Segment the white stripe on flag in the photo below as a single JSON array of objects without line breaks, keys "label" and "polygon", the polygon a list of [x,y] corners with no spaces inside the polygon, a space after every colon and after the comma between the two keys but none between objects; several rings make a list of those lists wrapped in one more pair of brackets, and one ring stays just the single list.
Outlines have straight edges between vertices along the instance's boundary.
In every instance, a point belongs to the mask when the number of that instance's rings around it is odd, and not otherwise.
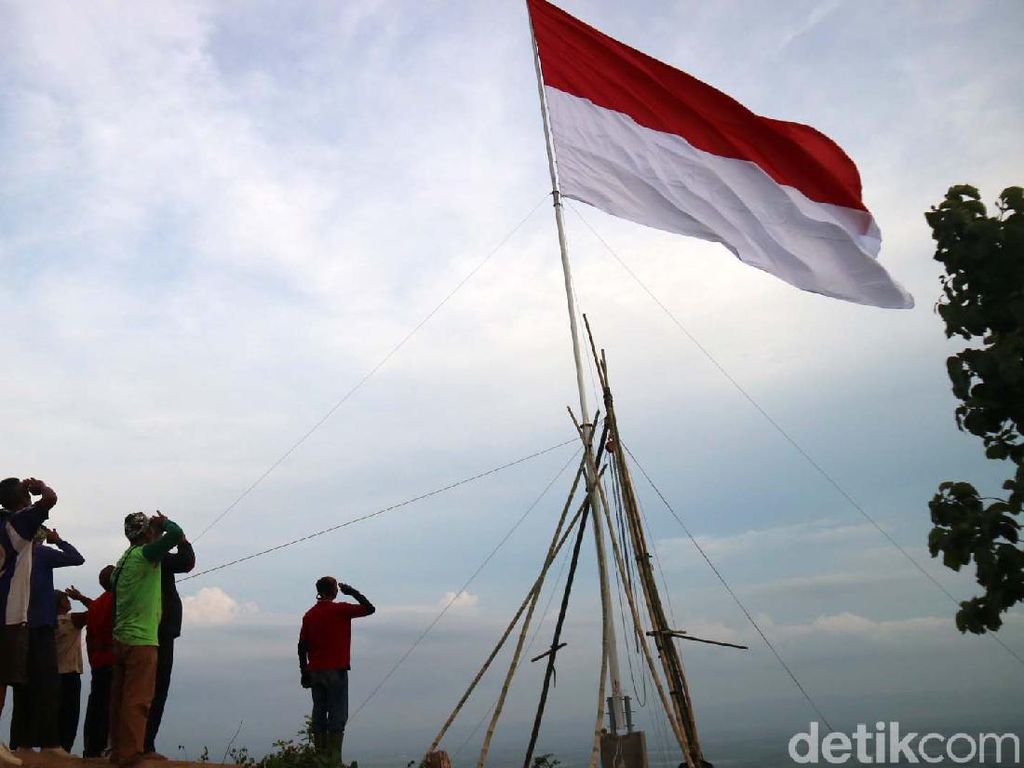
[{"label": "white stripe on flag", "polygon": [[794,188],[778,184],[754,163],[715,155],[696,148],[679,136],[642,127],[627,115],[594,105],[590,101],[545,85],[562,194],[615,215],[663,230],[722,243],[742,261],[772,274],[801,289],[863,304],[893,308],[913,307],[913,298],[875,261],[881,245],[879,231],[869,212],[811,200]]}]

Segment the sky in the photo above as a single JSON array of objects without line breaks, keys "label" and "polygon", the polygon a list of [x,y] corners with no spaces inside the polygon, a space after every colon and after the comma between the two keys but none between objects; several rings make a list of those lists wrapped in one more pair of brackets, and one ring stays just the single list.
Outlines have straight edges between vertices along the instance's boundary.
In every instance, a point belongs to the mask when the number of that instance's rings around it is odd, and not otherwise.
[{"label": "sky", "polygon": [[[566,407],[578,405],[525,5],[517,2],[10,2],[0,3],[0,263],[3,267],[0,473],[44,478],[61,495],[52,523],[88,560],[56,581],[96,592],[96,574],[125,548],[120,521],[131,510],[164,511],[196,541],[200,570],[357,518],[573,439]],[[737,261],[722,247],[645,228],[570,202],[566,215],[577,297],[607,355],[623,438],[830,722],[839,729],[890,718],[928,729],[1021,731],[1024,667],[990,638],[962,637],[953,626],[954,606],[836,490],[836,483],[957,599],[976,594],[970,572],[952,573],[927,556],[928,500],[943,479],[967,479],[995,493],[1009,468],[984,459],[977,440],[956,430],[944,359],[957,350],[934,311],[940,274],[923,214],[954,183],[976,184],[989,205],[1004,187],[1022,183],[1024,87],[1016,73],[1024,7],[1018,3],[686,2],[562,0],[561,7],[614,36],[729,93],[760,114],[815,125],[855,159],[884,240],[880,260],[918,300],[913,311],[883,311],[806,294]],[[329,573],[360,588],[380,610],[355,626],[351,706],[346,755],[401,766],[426,748],[535,578],[577,462],[569,444],[507,469],[300,544],[181,583],[186,621],[159,747],[167,754],[220,757],[233,737],[258,755],[299,728],[310,701],[299,685],[294,642],[316,578]],[[733,766],[778,761],[790,736],[818,717],[641,476],[637,487],[679,628],[751,647],[749,651],[686,645],[682,650],[708,757]],[[600,618],[593,545],[587,545],[574,593],[540,749],[571,758],[589,747],[597,686]],[[542,670],[525,664],[496,735],[495,763],[512,762],[527,739]],[[634,650],[622,653],[623,678],[658,764],[675,764]],[[489,674],[445,744],[460,763],[473,760],[502,672]],[[1024,614],[1012,611],[999,638],[1024,656]],[[543,647],[553,625],[552,584],[542,594],[535,647]],[[388,354],[451,293],[450,297],[392,356]],[[452,606],[409,654],[411,646],[450,601]],[[459,590],[507,536],[463,594]]]}]

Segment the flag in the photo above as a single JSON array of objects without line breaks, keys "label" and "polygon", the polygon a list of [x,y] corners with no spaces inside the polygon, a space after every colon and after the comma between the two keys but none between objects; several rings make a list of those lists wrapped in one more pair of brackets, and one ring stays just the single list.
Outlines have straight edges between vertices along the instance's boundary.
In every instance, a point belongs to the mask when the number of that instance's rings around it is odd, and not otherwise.
[{"label": "flag", "polygon": [[723,244],[745,263],[772,274],[801,289],[862,304],[893,308],[912,308],[914,298],[876,261],[882,240],[879,229],[862,200],[860,176],[854,163],[835,142],[810,126],[759,116],[717,89],[605,35],[544,0],[526,0],[539,53],[561,194],[634,222]]}]

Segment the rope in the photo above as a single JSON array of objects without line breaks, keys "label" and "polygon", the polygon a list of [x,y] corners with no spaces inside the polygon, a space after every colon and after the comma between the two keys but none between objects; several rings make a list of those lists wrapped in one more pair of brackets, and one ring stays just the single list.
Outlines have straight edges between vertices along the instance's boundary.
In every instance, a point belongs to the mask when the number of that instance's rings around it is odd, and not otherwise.
[{"label": "rope", "polygon": [[535,508],[571,463],[578,452],[574,452],[570,459],[565,463],[518,520],[485,558],[471,575],[438,614],[422,632],[405,652],[395,663],[369,694],[363,700],[349,718],[350,722],[381,689],[403,663],[443,617],[458,597],[466,590],[479,574]]},{"label": "rope", "polygon": [[373,512],[307,535],[190,575],[179,580],[179,583],[230,567],[294,545],[378,516],[494,474],[551,452],[575,442],[574,438],[464,479],[405,500]]},{"label": "rope", "polygon": [[[559,591],[558,587],[561,583],[571,553],[568,549],[562,557],[562,564],[558,575],[548,598],[542,619],[538,624],[526,648],[524,655],[520,660],[520,667],[525,664],[547,619],[555,596]],[[490,715],[496,703],[492,703],[467,736],[451,754],[453,760],[459,755]],[[570,529],[578,521],[579,515],[570,523]]]},{"label": "rope", "polygon": [[[546,560],[544,566],[493,649],[469,685],[432,742],[426,753],[428,755],[436,749],[498,654],[523,613],[542,587],[550,564]],[[564,522],[582,476],[583,468],[582,461],[560,516],[552,541],[557,543],[555,551],[560,551],[569,534],[567,530],[563,536]],[[569,526],[570,530],[582,511],[577,512]]]},{"label": "rope", "polygon": [[[439,743],[506,640],[527,605],[532,600],[531,613],[539,596],[543,581],[550,566],[550,558],[548,558],[532,589],[509,624],[496,646],[477,674],[431,745],[432,752]],[[561,536],[554,553],[560,551],[579,518],[586,513],[589,505],[589,494],[563,532],[563,524],[568,507],[574,497],[586,463],[585,455],[570,492],[556,531],[556,537]],[[482,758],[486,753],[496,717],[492,716],[492,712],[502,704],[504,693],[488,709],[466,738],[453,754],[457,754],[462,751],[488,717],[492,718],[491,730],[486,734],[481,753]],[[527,646],[527,655],[535,643],[552,602],[557,586],[550,595],[541,620]],[[603,427],[597,454],[598,464],[602,458],[608,427]],[[525,656],[520,660],[513,659],[505,685],[525,660]]]},{"label": "rope", "polygon": [[[623,589],[627,590],[635,601],[634,579],[632,575],[635,556],[632,550],[632,544],[626,532],[623,508],[622,489],[617,463],[612,461],[612,480],[616,522],[619,528],[619,539],[623,547],[623,557],[627,570],[624,578],[620,578],[619,571],[615,571],[619,612],[624,640],[629,637],[626,624],[626,613],[623,603]],[[634,649],[632,653],[627,643],[625,654],[631,682],[637,706],[641,708],[646,705],[647,697],[646,683],[642,698],[638,688],[633,665],[633,654],[640,655],[640,632],[634,636]],[[642,676],[640,682],[645,682]]]},{"label": "rope", "polygon": [[[569,207],[618,263],[679,329],[685,336],[778,433],[802,456],[821,477],[837,491],[852,508],[856,511],[873,527],[918,571],[937,588],[955,605],[960,606],[960,601],[931,574],[870,515],[834,477],[821,466],[795,438],[790,435],[728,371],[714,356],[683,324],[611,247],[574,206]],[[1023,667],[1024,659],[994,633],[986,633]]]},{"label": "rope", "polygon": [[665,506],[683,529],[693,545],[708,565],[765,643],[795,685],[827,728],[832,731],[832,727],[823,713],[774,646],[724,577],[705,552],[684,522],[677,514],[661,491],[655,484],[628,446],[622,445]]},{"label": "rope", "polygon": [[[653,680],[667,719],[680,747],[686,763],[691,768],[697,768],[691,756],[691,743],[684,724],[677,715],[676,709],[672,704],[656,671],[655,664],[643,627],[643,623],[633,594],[627,591],[626,595],[635,632]],[[627,566],[625,564],[608,503],[602,486],[598,485],[600,505],[609,528],[609,533],[615,564],[620,572],[624,573]],[[673,684],[672,678],[666,675],[668,684]],[[648,599],[648,611],[651,604]]]},{"label": "rope", "polygon": [[486,256],[475,265],[433,309],[429,312],[398,342],[317,421],[276,460],[261,474],[193,539],[194,543],[200,539],[226,516],[276,469],[282,464],[310,437],[353,395],[383,367],[472,277],[508,242],[547,199],[546,194],[517,225],[513,227]]},{"label": "rope", "polygon": [[[531,622],[547,572],[554,560],[561,545],[558,539],[563,529],[563,524],[576,490],[575,483],[564,508],[554,537],[548,551],[530,603],[526,613],[506,676],[492,715],[491,720],[482,745],[476,768],[483,768],[486,762],[491,742],[514,676],[520,665],[520,660]],[[581,507],[579,516],[586,515],[586,502]],[[581,472],[577,476],[577,481],[584,470],[585,460],[580,468]],[[588,452],[589,446],[584,442],[584,450]],[[571,527],[565,530],[567,535],[571,532]]]}]

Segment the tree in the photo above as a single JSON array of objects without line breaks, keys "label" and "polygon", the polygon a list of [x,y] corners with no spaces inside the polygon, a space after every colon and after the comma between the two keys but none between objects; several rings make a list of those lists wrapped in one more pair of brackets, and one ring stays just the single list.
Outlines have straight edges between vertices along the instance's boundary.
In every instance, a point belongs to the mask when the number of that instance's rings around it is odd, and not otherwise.
[{"label": "tree", "polygon": [[982,439],[988,459],[1009,462],[1016,468],[1002,486],[1008,493],[1005,498],[982,497],[970,482],[944,481],[929,504],[934,526],[927,541],[933,558],[942,553],[944,565],[957,571],[973,562],[983,594],[961,603],[955,621],[961,632],[983,633],[1000,629],[1003,613],[1024,599],[1024,552],[1021,548],[1019,518],[1024,504],[1024,189],[1012,186],[1003,191],[997,203],[998,215],[989,216],[976,188],[962,184],[950,188],[944,200],[925,215],[937,245],[934,258],[944,265],[943,294],[935,308],[945,323],[947,339],[957,334],[973,344],[946,360],[953,393],[961,401],[955,412],[957,427]]}]

